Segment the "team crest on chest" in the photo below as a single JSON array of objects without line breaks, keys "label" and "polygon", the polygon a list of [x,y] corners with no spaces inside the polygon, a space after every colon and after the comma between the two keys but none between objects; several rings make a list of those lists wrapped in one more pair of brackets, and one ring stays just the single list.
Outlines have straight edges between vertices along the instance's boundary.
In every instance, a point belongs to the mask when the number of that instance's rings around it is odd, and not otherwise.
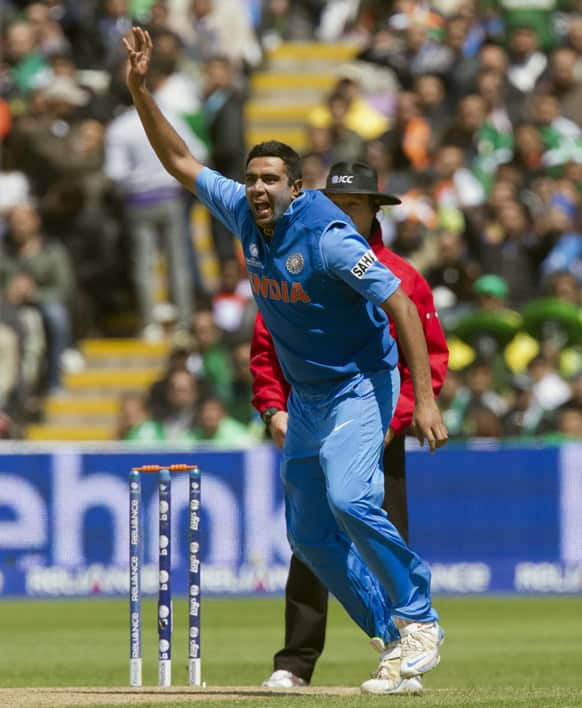
[{"label": "team crest on chest", "polygon": [[286,261],[286,268],[290,274],[297,274],[303,271],[304,265],[304,260],[303,256],[299,253],[294,253],[289,256]]},{"label": "team crest on chest", "polygon": [[251,243],[249,247],[249,251],[252,258],[258,258],[259,252],[258,247],[256,243]]}]

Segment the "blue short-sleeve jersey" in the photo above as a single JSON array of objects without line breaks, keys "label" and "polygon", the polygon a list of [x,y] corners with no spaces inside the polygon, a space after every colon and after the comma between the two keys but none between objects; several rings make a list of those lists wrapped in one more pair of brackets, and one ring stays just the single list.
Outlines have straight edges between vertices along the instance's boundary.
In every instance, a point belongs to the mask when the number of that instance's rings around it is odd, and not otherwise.
[{"label": "blue short-sleeve jersey", "polygon": [[242,185],[204,167],[196,181],[196,192],[201,202],[241,240],[248,273],[257,305],[271,334],[282,370],[289,383],[300,392],[309,395],[325,395],[354,374],[394,368],[398,358],[396,345],[389,333],[386,314],[378,307],[399,288],[400,280],[378,260],[366,241],[356,230],[350,219],[319,191],[307,190],[301,193],[278,220],[270,241],[266,240],[255,222]]}]

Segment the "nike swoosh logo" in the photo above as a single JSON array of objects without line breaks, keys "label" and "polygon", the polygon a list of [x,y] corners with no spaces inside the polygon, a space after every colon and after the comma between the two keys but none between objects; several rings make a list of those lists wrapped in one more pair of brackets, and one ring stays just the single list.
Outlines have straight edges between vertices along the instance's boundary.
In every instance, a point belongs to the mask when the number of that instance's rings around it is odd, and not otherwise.
[{"label": "nike swoosh logo", "polygon": [[343,423],[338,425],[334,428],[332,432],[335,432],[341,429],[346,426],[352,422],[353,422],[353,419],[349,419],[351,420],[346,421]]},{"label": "nike swoosh logo", "polygon": [[407,662],[407,666],[413,667],[417,665],[420,662],[424,660],[424,657],[420,657],[413,662]]}]

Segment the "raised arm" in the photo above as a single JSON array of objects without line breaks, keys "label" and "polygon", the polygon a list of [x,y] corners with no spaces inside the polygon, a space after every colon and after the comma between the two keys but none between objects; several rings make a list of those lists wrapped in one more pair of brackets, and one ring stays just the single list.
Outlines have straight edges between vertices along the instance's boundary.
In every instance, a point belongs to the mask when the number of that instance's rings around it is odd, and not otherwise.
[{"label": "raised arm", "polygon": [[182,139],[161,112],[146,85],[146,80],[153,49],[153,43],[149,33],[138,27],[132,27],[131,41],[124,38],[123,42],[128,54],[126,79],[127,85],[149,141],[165,169],[188,190],[195,193],[196,179],[204,165],[195,159]]},{"label": "raised arm", "polygon": [[421,445],[427,440],[431,452],[445,444],[448,437],[448,433],[435,400],[431,380],[431,372],[426,342],[417,309],[402,289],[398,288],[381,306],[394,323],[400,344],[409,366],[414,389],[415,406],[413,420],[413,426],[417,437]]}]

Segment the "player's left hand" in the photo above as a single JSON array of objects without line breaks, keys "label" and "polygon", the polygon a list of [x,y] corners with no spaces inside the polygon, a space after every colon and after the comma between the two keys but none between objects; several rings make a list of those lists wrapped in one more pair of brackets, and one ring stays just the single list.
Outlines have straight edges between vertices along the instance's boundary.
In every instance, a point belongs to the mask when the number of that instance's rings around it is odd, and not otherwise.
[{"label": "player's left hand", "polygon": [[440,411],[434,399],[421,403],[417,403],[415,407],[413,421],[413,427],[416,436],[421,446],[423,446],[425,439],[428,443],[431,453],[445,444],[448,438],[448,431],[444,422]]}]

